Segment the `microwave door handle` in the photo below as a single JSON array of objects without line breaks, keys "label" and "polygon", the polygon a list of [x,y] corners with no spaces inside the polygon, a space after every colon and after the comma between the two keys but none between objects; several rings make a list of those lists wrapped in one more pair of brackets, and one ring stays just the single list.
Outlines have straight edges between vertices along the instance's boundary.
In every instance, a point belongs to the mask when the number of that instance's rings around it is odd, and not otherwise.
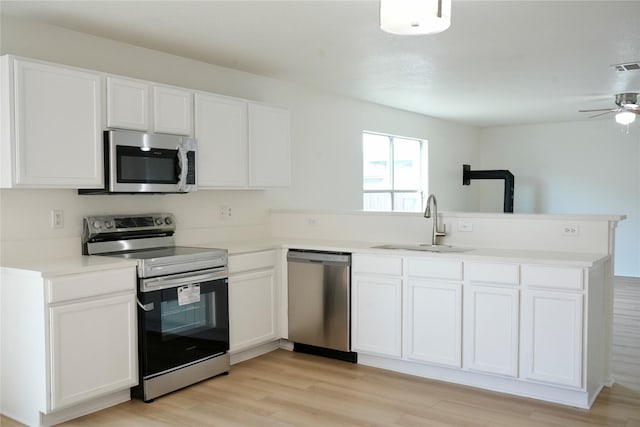
[{"label": "microwave door handle", "polygon": [[182,145],[178,145],[177,150],[179,174],[179,179],[177,185],[177,190],[181,192],[186,191],[186,182],[187,180],[188,166],[187,149]]}]

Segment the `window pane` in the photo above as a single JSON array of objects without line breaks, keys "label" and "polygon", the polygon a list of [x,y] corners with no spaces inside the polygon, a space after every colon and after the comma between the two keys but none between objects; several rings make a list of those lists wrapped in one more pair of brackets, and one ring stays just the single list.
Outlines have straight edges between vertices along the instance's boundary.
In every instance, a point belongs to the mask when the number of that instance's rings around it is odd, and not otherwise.
[{"label": "window pane", "polygon": [[417,212],[422,211],[422,192],[398,192],[394,194],[394,211],[409,212]]},{"label": "window pane", "polygon": [[364,208],[363,209],[367,211],[392,211],[391,202],[391,193],[365,193],[363,194],[364,198],[363,203]]},{"label": "window pane", "polygon": [[382,190],[391,189],[390,145],[390,139],[386,136],[363,133],[363,190]]},{"label": "window pane", "polygon": [[403,139],[399,138],[394,138],[393,144],[394,150],[394,190],[417,190],[421,188],[421,181],[420,168],[421,162],[420,141]]}]

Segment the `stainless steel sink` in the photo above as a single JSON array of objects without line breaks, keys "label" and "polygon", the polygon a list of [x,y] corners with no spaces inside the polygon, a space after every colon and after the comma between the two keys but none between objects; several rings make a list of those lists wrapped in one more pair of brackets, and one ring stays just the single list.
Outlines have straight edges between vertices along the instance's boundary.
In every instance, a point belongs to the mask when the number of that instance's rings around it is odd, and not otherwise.
[{"label": "stainless steel sink", "polygon": [[471,251],[471,248],[464,248],[445,245],[416,244],[415,244],[384,244],[386,245],[373,246],[373,248],[386,249],[408,250],[419,251],[436,252],[441,253],[464,252]]}]

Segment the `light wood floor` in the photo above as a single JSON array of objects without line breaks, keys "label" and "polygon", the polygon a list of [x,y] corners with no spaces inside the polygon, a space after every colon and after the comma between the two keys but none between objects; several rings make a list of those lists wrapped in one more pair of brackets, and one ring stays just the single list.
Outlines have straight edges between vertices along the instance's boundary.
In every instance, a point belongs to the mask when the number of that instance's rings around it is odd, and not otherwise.
[{"label": "light wood floor", "polygon": [[[602,392],[591,410],[582,410],[399,374],[378,369],[282,350],[276,351],[234,366],[230,374],[212,379],[157,399],[149,404],[135,400],[62,424],[66,426],[147,426],[159,427],[174,426],[425,426],[611,426],[640,427],[640,393],[617,385]],[[12,427],[19,424],[2,417],[1,427]]]}]

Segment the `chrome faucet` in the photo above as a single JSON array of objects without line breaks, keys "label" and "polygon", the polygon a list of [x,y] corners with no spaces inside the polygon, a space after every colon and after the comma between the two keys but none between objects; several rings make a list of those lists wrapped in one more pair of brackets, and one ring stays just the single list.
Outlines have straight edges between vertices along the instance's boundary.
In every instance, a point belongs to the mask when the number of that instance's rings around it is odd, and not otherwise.
[{"label": "chrome faucet", "polygon": [[[431,245],[433,246],[437,245],[437,237],[446,236],[446,226],[441,230],[439,229],[438,224],[437,203],[436,198],[434,194],[430,194],[428,197],[424,214],[424,218],[433,218],[432,222],[433,224]],[[433,215],[431,212],[431,202],[433,202]]]}]

